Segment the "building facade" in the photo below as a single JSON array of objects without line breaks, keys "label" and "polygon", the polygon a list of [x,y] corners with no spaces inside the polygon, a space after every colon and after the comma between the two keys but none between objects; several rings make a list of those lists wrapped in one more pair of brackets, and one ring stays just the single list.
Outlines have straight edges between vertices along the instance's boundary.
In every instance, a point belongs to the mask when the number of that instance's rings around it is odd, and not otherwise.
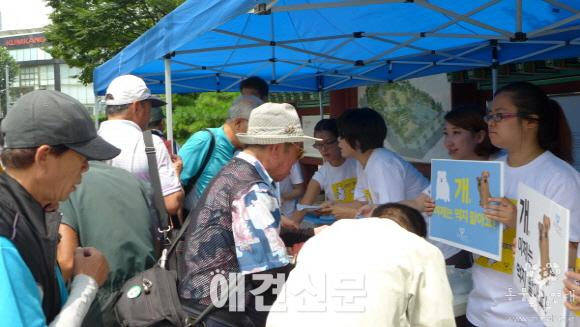
[{"label": "building facade", "polygon": [[91,84],[87,85],[83,85],[77,77],[80,73],[80,69],[68,66],[62,60],[53,58],[50,54],[43,50],[43,47],[47,46],[47,40],[43,33],[41,28],[31,29],[4,31],[0,31],[0,46],[6,47],[9,53],[16,61],[20,67],[20,71],[11,84],[9,90],[11,104],[24,94],[34,90],[44,89],[45,90],[57,90],[67,94],[78,100],[82,103],[92,112],[95,105],[95,98]]}]

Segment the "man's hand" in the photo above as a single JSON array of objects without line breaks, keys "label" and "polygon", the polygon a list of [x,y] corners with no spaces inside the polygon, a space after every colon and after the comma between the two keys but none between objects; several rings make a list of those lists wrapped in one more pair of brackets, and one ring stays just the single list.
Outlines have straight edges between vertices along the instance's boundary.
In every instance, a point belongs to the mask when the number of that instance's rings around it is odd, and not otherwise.
[{"label": "man's hand", "polygon": [[281,228],[293,230],[298,230],[300,227],[298,223],[291,219],[287,217],[282,215],[281,218]]},{"label": "man's hand", "polygon": [[175,170],[178,177],[180,176],[183,168],[183,162],[181,158],[177,155],[171,155],[171,160]]},{"label": "man's hand", "polygon": [[95,280],[100,287],[107,279],[109,271],[109,267],[106,257],[99,251],[92,247],[88,247],[82,248],[80,247],[76,249],[75,254],[73,272],[74,276],[81,274],[87,275]]},{"label": "man's hand", "polygon": [[374,210],[377,206],[373,204],[366,204],[361,207],[358,210],[356,214],[356,217],[362,217],[366,218],[371,217],[372,214]]}]

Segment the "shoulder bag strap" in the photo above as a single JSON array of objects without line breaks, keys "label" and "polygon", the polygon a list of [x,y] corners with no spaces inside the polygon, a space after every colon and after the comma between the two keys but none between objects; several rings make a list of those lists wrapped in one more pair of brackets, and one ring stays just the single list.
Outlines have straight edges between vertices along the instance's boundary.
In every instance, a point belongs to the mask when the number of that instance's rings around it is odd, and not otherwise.
[{"label": "shoulder bag strap", "polygon": [[167,235],[172,228],[169,224],[169,221],[162,194],[161,186],[156,156],[156,151],[153,144],[152,134],[150,130],[143,132],[145,147],[145,151],[147,156],[150,180],[153,188],[153,201],[158,213],[159,225],[158,232],[163,236],[163,244],[167,244],[168,240]]},{"label": "shoulder bag strap", "polygon": [[215,137],[212,131],[211,130],[207,129],[202,130],[208,132],[210,135],[210,143],[208,151],[207,151],[203,161],[195,176],[192,177],[184,188],[186,196],[191,191],[196,182],[199,178],[205,169],[213,152],[215,145]]}]

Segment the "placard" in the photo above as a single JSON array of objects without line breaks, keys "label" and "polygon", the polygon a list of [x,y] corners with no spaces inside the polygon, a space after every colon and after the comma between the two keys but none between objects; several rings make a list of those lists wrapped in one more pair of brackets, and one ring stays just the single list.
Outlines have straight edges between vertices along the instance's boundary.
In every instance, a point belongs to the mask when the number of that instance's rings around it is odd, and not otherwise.
[{"label": "placard", "polygon": [[524,184],[519,182],[518,189],[517,218],[517,246],[513,276],[514,283],[517,288],[547,326],[565,326],[566,314],[566,309],[564,305],[563,284],[564,274],[567,270],[568,264],[568,248],[570,211]]},{"label": "placard", "polygon": [[431,169],[431,195],[435,202],[436,207],[430,219],[428,234],[429,238],[447,244],[496,260],[501,260],[501,248],[503,225],[486,217],[483,209],[490,197],[503,197],[503,163],[490,161],[448,160],[433,159]]}]

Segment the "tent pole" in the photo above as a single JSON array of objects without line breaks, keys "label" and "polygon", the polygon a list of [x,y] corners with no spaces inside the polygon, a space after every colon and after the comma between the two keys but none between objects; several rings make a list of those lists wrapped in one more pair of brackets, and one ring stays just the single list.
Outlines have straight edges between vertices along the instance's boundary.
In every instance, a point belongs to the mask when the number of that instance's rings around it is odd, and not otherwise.
[{"label": "tent pole", "polygon": [[496,92],[497,88],[497,68],[492,68],[492,95],[494,96]]},{"label": "tent pole", "polygon": [[496,95],[495,94],[497,89],[497,73],[499,65],[499,56],[498,52],[499,52],[498,42],[497,40],[493,40],[489,43],[492,45],[492,97]]},{"label": "tent pole", "polygon": [[521,33],[522,31],[522,0],[516,0],[516,31],[517,33]]},{"label": "tent pole", "polygon": [[322,101],[322,92],[320,89],[318,93],[319,101],[320,120],[324,119],[324,113]]},{"label": "tent pole", "polygon": [[171,149],[173,149],[173,124],[172,92],[171,69],[171,60],[169,56],[164,57],[165,75],[165,93],[167,105],[166,106],[166,118],[167,134],[167,138],[171,144]]}]

